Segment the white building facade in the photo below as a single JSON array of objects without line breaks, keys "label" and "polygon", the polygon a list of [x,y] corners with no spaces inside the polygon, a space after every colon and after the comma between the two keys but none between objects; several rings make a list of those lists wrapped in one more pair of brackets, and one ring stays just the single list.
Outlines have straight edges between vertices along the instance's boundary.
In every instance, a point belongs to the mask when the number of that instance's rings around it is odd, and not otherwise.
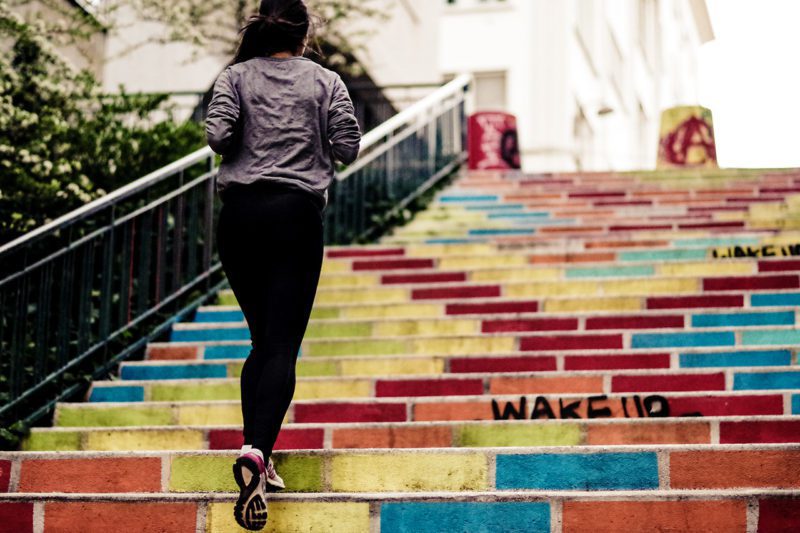
[{"label": "white building facade", "polygon": [[[656,164],[658,123],[662,109],[676,105],[698,103],[698,57],[701,44],[714,39],[705,0],[372,0],[374,6],[383,8],[389,17],[382,21],[353,21],[353,33],[372,30],[357,56],[371,79],[379,86],[396,86],[384,93],[401,107],[429,92],[430,88],[464,72],[475,76],[472,109],[508,111],[518,118],[519,143],[523,168],[528,172],[652,168]],[[183,92],[178,100],[188,112],[197,104],[197,94],[206,92],[229,59],[216,50],[199,50],[183,43],[156,44],[153,38],[166,34],[167,28],[160,24],[137,22],[133,10],[123,9],[116,13],[119,29],[104,36],[104,60],[98,71],[106,90],[115,91],[121,85],[133,92]],[[397,85],[423,85],[417,92]]]},{"label": "white building facade", "polygon": [[701,44],[714,38],[704,0],[443,0],[438,57],[439,69],[445,74],[472,72],[476,78],[475,108],[479,110],[505,110],[517,116],[522,164],[525,171],[590,170],[653,168],[656,159],[658,126],[661,109],[680,104],[698,103],[698,57]]}]

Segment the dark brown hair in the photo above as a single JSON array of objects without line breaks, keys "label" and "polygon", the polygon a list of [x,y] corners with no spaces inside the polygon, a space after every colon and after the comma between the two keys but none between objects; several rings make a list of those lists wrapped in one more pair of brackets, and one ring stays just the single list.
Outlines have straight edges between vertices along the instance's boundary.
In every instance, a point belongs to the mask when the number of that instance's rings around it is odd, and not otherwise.
[{"label": "dark brown hair", "polygon": [[240,63],[259,56],[267,56],[282,52],[296,53],[306,44],[310,33],[313,29],[312,16],[303,0],[261,0],[259,12],[251,16],[240,32],[241,38],[237,51],[232,64]]}]

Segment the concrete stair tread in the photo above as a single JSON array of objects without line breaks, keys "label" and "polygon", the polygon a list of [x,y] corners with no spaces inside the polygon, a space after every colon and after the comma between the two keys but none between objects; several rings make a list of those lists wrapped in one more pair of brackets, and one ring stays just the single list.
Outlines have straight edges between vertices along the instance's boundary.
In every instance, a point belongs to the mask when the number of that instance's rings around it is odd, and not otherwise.
[{"label": "concrete stair tread", "polygon": [[[673,444],[696,445],[786,443],[800,443],[800,416],[739,416],[731,417],[658,418],[567,420],[533,420],[378,422],[288,423],[284,425],[275,450],[282,450],[383,448],[392,449],[447,447],[507,447],[524,445],[529,448],[543,446],[566,445],[576,447],[618,445],[658,445]],[[208,425],[93,427],[48,428],[32,432],[22,449],[27,451],[59,449],[80,451],[103,450],[238,450],[241,445],[241,425]]]},{"label": "concrete stair tread", "polygon": [[[641,174],[467,175],[443,192],[414,221],[371,246],[327,246],[314,315],[301,350],[298,388],[273,457],[291,491],[270,496],[270,526],[276,531],[410,531],[423,524],[436,531],[477,530],[501,516],[507,529],[561,533],[576,524],[591,532],[602,522],[641,531],[682,531],[705,520],[721,531],[787,530],[800,522],[800,326],[795,317],[800,288],[797,257],[714,258],[735,246],[800,245],[800,222],[770,204],[800,193],[800,172],[694,172]],[[39,523],[72,513],[104,533],[128,515],[161,531],[238,531],[230,520],[235,489],[229,470],[242,438],[237,376],[249,344],[247,327],[230,291],[220,292],[221,305],[201,307],[197,321],[174,325],[175,341],[148,344],[148,360],[122,363],[119,380],[93,383],[93,402],[58,404],[53,428],[35,428],[26,444],[51,451],[0,452],[0,486],[1,521],[22,516]]]},{"label": "concrete stair tread", "polygon": [[[516,320],[556,318],[582,318],[605,317],[609,315],[627,318],[673,316],[691,317],[695,315],[747,315],[777,313],[796,310],[796,306],[788,305],[781,306],[733,307],[722,307],[651,309],[643,309],[639,311],[615,311],[611,310],[595,311],[550,312],[546,311],[512,313]],[[435,318],[395,318],[385,317],[363,318],[339,318],[311,319],[310,324],[327,325],[403,323],[402,324],[450,322],[464,321],[485,322],[496,320],[509,320],[508,313],[484,313],[479,318],[469,315],[446,315]],[[185,331],[247,328],[247,321],[197,322],[180,322],[173,325],[173,331]],[[800,299],[800,290],[786,293],[797,293]]]},{"label": "concrete stair tread", "polygon": [[[274,502],[289,501],[313,501],[318,502],[341,501],[357,502],[412,501],[542,501],[555,499],[567,501],[587,500],[592,501],[617,501],[649,499],[658,501],[669,500],[699,500],[725,498],[742,499],[763,497],[800,500],[798,492],[792,489],[743,489],[693,489],[687,490],[665,489],[654,491],[582,491],[534,490],[457,492],[452,491],[404,492],[377,492],[371,493],[351,492],[273,493],[267,495],[267,499]],[[236,496],[231,493],[189,492],[185,493],[79,493],[53,492],[45,494],[31,492],[27,493],[0,493],[0,501],[31,501],[44,502],[71,501],[182,502],[188,501],[235,502]]]},{"label": "concrete stair tread", "polygon": [[[307,423],[287,422],[281,427],[288,428],[305,428],[328,427],[334,428],[351,427],[377,428],[395,426],[422,427],[444,425],[527,424],[562,425],[579,424],[597,425],[614,424],[647,424],[701,422],[724,422],[729,423],[752,422],[761,422],[800,421],[800,415],[735,415],[733,416],[673,417],[627,418],[563,419],[537,419],[481,420],[443,420],[439,421],[429,420],[402,422],[321,422]],[[122,431],[163,431],[165,426],[149,425],[134,426],[62,426],[31,428],[31,433],[69,432],[82,431],[101,431],[105,432]],[[241,424],[209,424],[207,425],[180,425],[166,426],[171,430],[200,430],[207,431],[211,429],[241,429]]]},{"label": "concrete stair tread", "polygon": [[[459,379],[469,380],[480,379],[484,376],[493,378],[500,377],[562,377],[566,375],[592,376],[599,375],[633,375],[642,376],[659,375],[692,374],[704,375],[712,373],[749,373],[800,372],[800,366],[796,365],[782,367],[762,367],[758,366],[740,367],[717,367],[662,369],[635,369],[544,371],[523,371],[519,372],[509,371],[465,373],[429,374],[425,373],[394,375],[393,374],[364,376],[318,376],[298,377],[298,381],[344,381],[356,379],[401,381],[419,379],[434,380],[447,379]],[[234,381],[238,378],[183,378],[183,379],[95,381],[92,386],[112,386],[157,385],[162,381],[171,384],[192,383],[217,383],[221,381]]]},{"label": "concrete stair tread", "polygon": [[[540,394],[545,395],[549,398],[574,398],[586,396],[580,393],[533,393],[523,393],[444,396],[406,396],[367,398],[363,397],[349,398],[331,398],[297,399],[292,405],[300,405],[311,406],[319,404],[336,404],[340,403],[353,404],[378,405],[382,403],[392,404],[401,403],[433,403],[438,404],[450,402],[489,401],[493,399],[499,401],[508,401],[517,400],[522,396],[528,396]],[[122,407],[134,408],[157,407],[166,407],[239,406],[239,400],[198,400],[176,401],[150,401],[90,402],[81,401],[69,402],[59,402],[56,407],[65,407],[71,409],[84,409],[88,410],[117,408]],[[800,394],[797,389],[787,389],[753,390],[713,391],[714,396],[737,398],[738,397],[766,396]],[[668,391],[671,397],[707,397],[710,391]],[[620,397],[629,394],[636,394],[636,392],[606,394],[610,398]]]}]

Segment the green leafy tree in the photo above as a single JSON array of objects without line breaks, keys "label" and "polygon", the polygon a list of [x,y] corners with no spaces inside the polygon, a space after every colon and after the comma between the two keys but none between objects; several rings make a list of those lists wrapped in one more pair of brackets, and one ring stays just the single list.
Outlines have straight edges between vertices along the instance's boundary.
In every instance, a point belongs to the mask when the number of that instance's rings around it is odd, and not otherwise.
[{"label": "green leafy tree", "polygon": [[[185,42],[195,45],[198,49],[215,51],[232,57],[238,43],[238,31],[245,23],[249,16],[258,10],[259,0],[103,0],[98,6],[98,16],[110,26],[112,32],[115,12],[123,7],[132,8],[141,20],[165,24],[169,28],[168,32],[152,40],[157,43]],[[363,51],[364,38],[372,33],[379,22],[385,19],[395,0],[306,0],[317,20],[315,38],[322,49],[332,54],[326,56],[324,61],[339,69],[359,72],[360,66],[351,59],[356,52]],[[354,20],[361,21],[356,26]]]},{"label": "green leafy tree", "polygon": [[170,119],[156,122],[151,121],[154,112],[171,112],[165,105],[166,95],[145,96],[125,94],[105,95],[89,72],[76,72],[54,49],[42,28],[27,23],[5,6],[0,3],[0,42],[10,43],[8,52],[0,55],[0,242],[5,242],[141,176],[201,146],[204,141],[202,126],[190,122],[180,123]]}]

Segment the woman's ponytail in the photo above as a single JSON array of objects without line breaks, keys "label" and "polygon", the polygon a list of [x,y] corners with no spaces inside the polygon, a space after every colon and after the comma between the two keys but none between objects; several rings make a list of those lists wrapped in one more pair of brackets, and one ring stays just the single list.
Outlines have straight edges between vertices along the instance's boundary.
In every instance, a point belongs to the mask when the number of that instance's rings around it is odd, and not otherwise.
[{"label": "woman's ponytail", "polygon": [[259,12],[249,17],[245,26],[240,30],[241,40],[232,64],[240,63],[259,56],[267,56],[281,52],[298,53],[306,43],[312,24],[308,10],[303,0],[262,0]]}]

